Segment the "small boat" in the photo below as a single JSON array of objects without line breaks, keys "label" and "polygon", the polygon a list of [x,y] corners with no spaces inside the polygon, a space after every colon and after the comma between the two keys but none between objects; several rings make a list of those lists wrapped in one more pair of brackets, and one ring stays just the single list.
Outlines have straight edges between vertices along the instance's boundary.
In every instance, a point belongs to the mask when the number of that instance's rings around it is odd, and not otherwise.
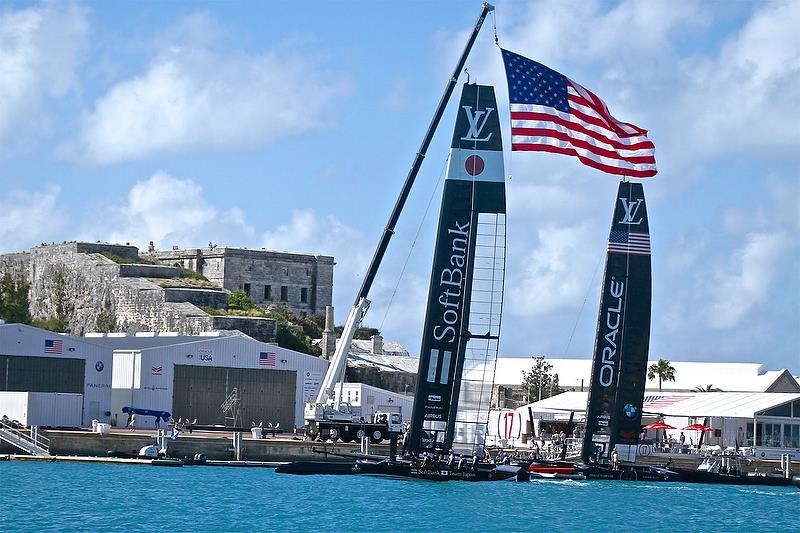
[{"label": "small boat", "polygon": [[675,469],[680,475],[682,481],[690,483],[698,483],[742,485],[777,486],[788,486],[793,484],[793,479],[782,475],[772,475],[764,473],[750,472],[744,472],[741,466],[741,458],[737,456],[722,456],[718,457],[706,457],[696,469],[682,468]]},{"label": "small boat", "polygon": [[396,478],[419,479],[433,481],[493,481],[517,479],[527,479],[527,475],[519,467],[506,465],[497,465],[479,462],[475,465],[469,465],[461,467],[438,463],[403,460],[392,461],[387,459],[382,461],[374,461],[362,460],[350,463],[326,462],[319,461],[293,462],[276,467],[276,473],[303,475],[325,474],[330,475],[365,475]]},{"label": "small boat", "polygon": [[156,459],[153,459],[150,464],[154,466],[167,467],[180,467],[184,466],[184,462],[180,459],[168,458],[160,458]]},{"label": "small boat", "polygon": [[792,479],[792,484],[797,487],[800,488],[800,476],[793,476]]}]

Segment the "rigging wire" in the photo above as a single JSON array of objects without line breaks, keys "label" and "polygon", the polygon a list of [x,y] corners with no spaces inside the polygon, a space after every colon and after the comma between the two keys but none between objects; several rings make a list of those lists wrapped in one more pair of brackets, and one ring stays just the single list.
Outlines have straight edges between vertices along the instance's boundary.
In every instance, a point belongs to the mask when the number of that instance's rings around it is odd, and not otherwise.
[{"label": "rigging wire", "polygon": [[411,255],[418,240],[423,226],[425,222],[433,200],[439,188],[446,170],[449,159],[449,154],[445,160],[434,188],[431,192],[426,208],[408,252],[388,303],[382,320],[378,329],[383,331],[383,327],[390,311],[395,297],[409,262]]},{"label": "rigging wire", "polygon": [[564,350],[563,355],[566,358],[568,350],[572,342],[583,311],[588,300],[589,295],[594,285],[594,281],[596,277],[599,267],[604,257],[606,257],[606,249],[601,253],[595,266],[591,280],[588,286],[581,306],[579,310],[569,338]]}]

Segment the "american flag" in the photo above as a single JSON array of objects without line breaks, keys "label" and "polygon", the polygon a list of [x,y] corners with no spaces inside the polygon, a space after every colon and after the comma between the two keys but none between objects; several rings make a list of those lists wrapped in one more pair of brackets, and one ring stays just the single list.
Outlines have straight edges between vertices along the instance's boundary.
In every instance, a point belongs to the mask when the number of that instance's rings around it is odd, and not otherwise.
[{"label": "american flag", "polygon": [[586,165],[611,174],[640,178],[652,177],[657,173],[654,155],[654,145],[647,137],[647,131],[632,124],[619,121],[612,116],[604,102],[592,92],[561,74],[537,62],[506,50],[502,51],[508,81],[511,116],[512,151],[542,151],[575,156]]},{"label": "american flag", "polygon": [[657,409],[671,406],[679,402],[691,397],[692,396],[678,395],[648,395],[644,397],[643,403],[643,407],[645,410],[652,409]]},{"label": "american flag", "polygon": [[650,237],[648,233],[630,232],[623,230],[611,230],[608,243],[608,251],[615,253],[622,253],[634,255],[643,255],[648,256],[651,254],[650,245]]},{"label": "american flag", "polygon": [[44,342],[44,353],[55,354],[63,354],[63,340],[52,340],[46,339]]},{"label": "american flag", "polygon": [[264,366],[275,366],[276,362],[276,353],[272,352],[261,352],[259,355],[259,365]]}]

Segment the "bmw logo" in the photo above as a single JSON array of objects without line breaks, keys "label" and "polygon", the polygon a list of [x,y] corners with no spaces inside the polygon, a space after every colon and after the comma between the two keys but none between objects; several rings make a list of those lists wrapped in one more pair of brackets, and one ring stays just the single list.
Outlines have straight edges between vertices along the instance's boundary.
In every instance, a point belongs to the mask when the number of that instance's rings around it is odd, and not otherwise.
[{"label": "bmw logo", "polygon": [[104,368],[104,363],[101,361],[97,361],[95,365],[95,368],[97,372],[101,372]]},{"label": "bmw logo", "polygon": [[627,417],[632,419],[633,418],[637,415],[637,408],[633,405],[629,403],[624,406],[624,413]]}]

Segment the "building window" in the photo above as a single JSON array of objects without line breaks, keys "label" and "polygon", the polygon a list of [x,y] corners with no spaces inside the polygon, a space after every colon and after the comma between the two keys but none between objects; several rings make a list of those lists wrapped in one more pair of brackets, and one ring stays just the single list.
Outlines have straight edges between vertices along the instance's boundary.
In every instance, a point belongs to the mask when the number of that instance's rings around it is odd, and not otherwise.
[{"label": "building window", "polygon": [[302,310],[300,314],[303,318],[307,317],[307,312],[303,311]]},{"label": "building window", "polygon": [[280,300],[285,302],[288,301],[288,286],[281,286],[281,293]]},{"label": "building window", "polygon": [[264,288],[264,299],[267,300],[272,300],[271,287],[271,285],[266,285]]},{"label": "building window", "polygon": [[282,273],[284,276],[288,276],[289,272],[289,271],[288,267],[282,267]]},{"label": "building window", "polygon": [[300,299],[302,303],[307,303],[308,301],[308,289],[306,288],[301,288],[301,297]]},{"label": "building window", "polygon": [[243,290],[246,295],[249,296],[250,296],[251,290],[251,284],[249,283],[245,283],[243,286]]}]

